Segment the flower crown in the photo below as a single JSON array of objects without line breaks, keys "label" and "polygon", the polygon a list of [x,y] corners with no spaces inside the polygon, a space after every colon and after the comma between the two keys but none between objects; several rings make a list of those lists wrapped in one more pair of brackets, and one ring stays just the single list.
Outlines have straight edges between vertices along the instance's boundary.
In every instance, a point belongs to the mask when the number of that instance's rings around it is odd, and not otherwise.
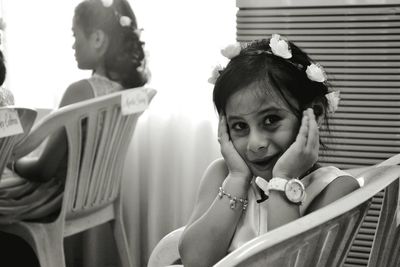
[{"label": "flower crown", "polygon": [[[278,34],[274,34],[271,36],[269,45],[272,51],[266,50],[258,50],[254,53],[261,54],[265,53],[274,55],[282,58],[299,69],[303,69],[302,65],[295,63],[291,61],[292,55],[291,49],[287,41]],[[323,83],[327,82],[327,76],[323,68],[320,64],[316,63],[311,63],[306,69],[306,75],[311,81]],[[340,96],[340,91],[333,91],[326,94],[325,96],[328,102],[328,112],[333,113],[337,110],[339,104]],[[230,60],[239,55],[242,49],[241,43],[235,43],[228,46],[221,50],[222,55]],[[220,64],[214,67],[211,77],[208,79],[208,83],[215,84],[221,73],[224,69]]]},{"label": "flower crown", "polygon": [[[115,16],[119,19],[119,22],[122,27],[130,27],[132,24],[132,19],[127,16],[123,16],[119,14],[120,13],[115,10],[114,11]],[[102,3],[105,8],[108,8],[112,6],[113,2],[113,0],[101,0]],[[140,39],[140,30],[138,33],[137,30],[134,31],[138,36]]]}]

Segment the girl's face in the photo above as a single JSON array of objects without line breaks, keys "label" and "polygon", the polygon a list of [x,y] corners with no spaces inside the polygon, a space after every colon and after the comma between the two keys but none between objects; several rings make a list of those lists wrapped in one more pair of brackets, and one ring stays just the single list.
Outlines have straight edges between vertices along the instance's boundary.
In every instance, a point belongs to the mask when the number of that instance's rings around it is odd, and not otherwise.
[{"label": "girl's face", "polygon": [[[260,176],[266,179],[272,178],[272,171],[276,162],[295,140],[300,126],[300,121],[290,109],[286,102],[274,91],[268,92],[261,88],[255,83],[242,89],[234,94],[228,99],[226,107],[226,115],[228,127],[231,139],[237,151],[244,160],[252,172],[254,176]],[[291,97],[286,98],[297,107],[297,102]]]},{"label": "girl's face", "polygon": [[79,69],[94,69],[95,67],[97,58],[95,54],[95,48],[93,47],[92,36],[86,36],[82,28],[77,25],[74,20],[72,31],[73,31],[73,35],[75,40],[72,47],[75,51],[75,56]]}]

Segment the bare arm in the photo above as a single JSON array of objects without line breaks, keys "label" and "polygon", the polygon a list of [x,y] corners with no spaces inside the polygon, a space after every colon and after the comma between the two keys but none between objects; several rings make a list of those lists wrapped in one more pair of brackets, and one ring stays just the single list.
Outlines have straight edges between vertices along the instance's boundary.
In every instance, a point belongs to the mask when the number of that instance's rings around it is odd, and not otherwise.
[{"label": "bare arm", "polygon": [[[59,170],[65,167],[67,160],[67,138],[65,129],[58,129],[49,139],[39,158],[23,158],[18,160],[15,165],[15,171],[23,177],[27,179],[38,181],[46,181],[57,175]],[[83,80],[70,85],[67,89],[61,101],[60,106],[61,107],[78,102],[89,99],[94,97],[90,84],[87,81]]]},{"label": "bare arm", "polygon": [[206,171],[201,182],[197,202],[193,213],[181,238],[179,248],[181,257],[185,266],[210,266],[215,263],[227,254],[228,248],[235,231],[236,226],[243,211],[242,205],[238,203],[235,209],[230,208],[229,198],[226,195],[219,199],[218,194],[219,188],[224,183],[223,187],[224,191],[238,198],[247,199],[247,195],[250,184],[251,177],[251,173],[246,164],[237,152],[229,136],[225,116],[221,116],[219,122],[218,133],[221,150],[224,160],[218,160],[212,164]]},{"label": "bare arm", "polygon": [[[207,170],[201,182],[197,201],[195,208],[191,217],[180,240],[179,249],[182,260],[185,266],[211,266],[226,255],[230,243],[236,228],[236,226],[243,211],[242,205],[238,203],[235,209],[231,209],[229,205],[229,199],[225,196],[220,200],[218,196],[218,190],[228,173],[225,163],[220,159],[211,164]],[[224,187],[225,190],[235,196],[247,198],[248,184],[244,183],[245,179],[235,179],[228,175]]]},{"label": "bare arm", "polygon": [[307,213],[314,211],[323,207],[348,194],[354,191],[359,188],[359,184],[353,177],[347,176],[340,176],[330,183],[312,202],[308,208],[306,212]]}]

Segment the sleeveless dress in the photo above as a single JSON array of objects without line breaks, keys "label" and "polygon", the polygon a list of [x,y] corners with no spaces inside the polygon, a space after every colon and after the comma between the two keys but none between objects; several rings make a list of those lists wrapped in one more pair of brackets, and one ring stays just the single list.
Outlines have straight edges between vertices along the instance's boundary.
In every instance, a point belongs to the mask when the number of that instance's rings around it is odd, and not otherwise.
[{"label": "sleeveless dress", "polygon": [[[62,166],[66,169],[61,172],[65,174],[61,177],[56,177],[44,182],[38,182],[25,179],[20,177],[12,171],[6,168],[3,173],[0,182],[0,223],[10,223],[17,220],[44,221],[50,221],[57,218],[61,205],[65,181],[65,175],[67,166],[67,162]],[[94,97],[97,97],[116,92],[124,89],[121,85],[102,76],[95,74],[87,80],[92,88]]]},{"label": "sleeveless dress", "polygon": [[[258,203],[257,200],[261,199],[260,189],[254,181],[254,178],[248,192],[248,205],[246,211],[244,212],[239,220],[236,230],[228,250],[229,253],[241,246],[248,241],[267,232],[268,230],[267,219],[268,213],[266,204],[268,200]],[[303,178],[302,177],[302,182],[307,185],[306,190],[306,198],[300,207],[300,214],[302,217],[314,198],[319,195],[332,181],[341,176],[349,176],[349,179],[353,178],[351,175],[333,166],[328,166],[319,168]]]},{"label": "sleeveless dress", "polygon": [[8,106],[13,105],[14,105],[14,97],[12,93],[7,88],[0,86],[0,107]]}]

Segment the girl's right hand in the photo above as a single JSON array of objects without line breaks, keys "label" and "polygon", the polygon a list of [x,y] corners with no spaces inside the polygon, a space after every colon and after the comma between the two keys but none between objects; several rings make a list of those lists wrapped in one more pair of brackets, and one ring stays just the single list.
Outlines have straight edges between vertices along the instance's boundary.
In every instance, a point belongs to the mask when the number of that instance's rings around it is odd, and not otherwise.
[{"label": "girl's right hand", "polygon": [[273,169],[273,176],[285,178],[290,178],[299,177],[311,168],[316,162],[318,158],[319,146],[319,130],[313,110],[310,108],[303,112],[302,123],[295,141],[285,152],[276,163]]},{"label": "girl's right hand", "polygon": [[218,142],[220,143],[221,153],[224,159],[229,171],[229,176],[237,178],[244,178],[250,181],[252,177],[252,174],[249,168],[243,159],[239,154],[235,148],[231,140],[228,132],[228,128],[225,115],[221,115],[220,118],[218,128]]}]

